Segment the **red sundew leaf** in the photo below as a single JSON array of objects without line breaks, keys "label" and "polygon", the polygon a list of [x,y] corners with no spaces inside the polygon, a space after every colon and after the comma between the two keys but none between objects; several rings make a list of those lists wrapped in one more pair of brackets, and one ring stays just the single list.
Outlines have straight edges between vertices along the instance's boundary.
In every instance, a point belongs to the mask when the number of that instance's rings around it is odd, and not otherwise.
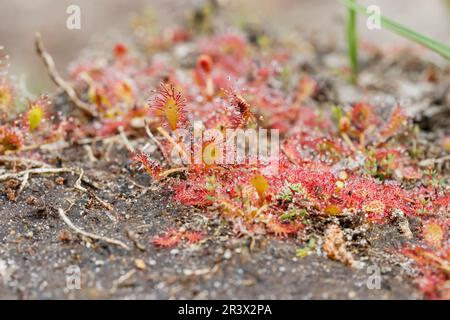
[{"label": "red sundew leaf", "polygon": [[206,73],[210,73],[212,70],[213,66],[213,62],[210,56],[205,54],[201,55],[197,58],[197,68],[201,70]]},{"label": "red sundew leaf", "polygon": [[220,163],[224,150],[224,145],[220,142],[216,142],[215,136],[210,138],[204,138],[202,143],[201,150],[202,159],[201,160],[205,168],[210,168],[216,166],[217,163]]},{"label": "red sundew leaf", "polygon": [[189,244],[194,244],[202,240],[204,237],[203,233],[199,231],[186,231],[183,235],[184,239],[186,239]]},{"label": "red sundew leaf", "polygon": [[421,274],[416,281],[419,285],[420,290],[430,299],[445,299],[449,298],[448,282],[450,281],[450,268],[448,264],[450,253],[450,248],[441,250],[437,252],[421,247],[405,247],[400,252],[409,258],[415,261]]},{"label": "red sundew leaf", "polygon": [[155,179],[158,180],[160,179],[160,174],[162,171],[162,169],[159,164],[155,161],[149,158],[149,156],[141,152],[139,152],[135,154],[134,153],[133,160],[140,162],[148,173]]},{"label": "red sundew leaf", "polygon": [[204,88],[206,85],[206,79],[205,74],[199,69],[197,68],[192,71],[193,77],[193,78],[195,82],[199,87]]},{"label": "red sundew leaf", "polygon": [[371,125],[375,125],[378,119],[377,119],[373,111],[373,107],[363,102],[358,103],[354,104],[350,113],[350,119],[352,123],[358,131],[363,132]]},{"label": "red sundew leaf", "polygon": [[339,215],[342,213],[342,209],[338,206],[334,205],[330,205],[324,208],[324,213],[328,215],[334,216]]},{"label": "red sundew leaf", "polygon": [[182,96],[180,92],[176,90],[173,85],[161,84],[160,88],[157,92],[157,94],[151,102],[150,100],[150,107],[156,117],[158,117],[161,124],[173,130],[180,128],[185,127],[187,119],[186,112],[186,100]]},{"label": "red sundew leaf", "polygon": [[393,111],[390,118],[388,122],[383,128],[380,133],[380,134],[386,138],[392,136],[396,134],[400,131],[402,127],[404,127],[407,122],[407,117],[403,112],[399,105]]},{"label": "red sundew leaf", "polygon": [[444,196],[439,198],[434,201],[433,202],[434,205],[439,206],[446,207],[450,207],[450,196]]},{"label": "red sundew leaf", "polygon": [[5,125],[1,126],[0,127],[0,154],[4,153],[5,151],[12,150],[17,150],[23,147],[24,143],[24,138],[23,134],[19,129],[12,127],[10,127],[10,128]]},{"label": "red sundew leaf", "polygon": [[160,247],[167,248],[174,247],[179,244],[180,241],[182,237],[181,236],[178,231],[174,230],[170,230],[165,233],[166,234],[155,236],[152,240],[153,245]]},{"label": "red sundew leaf", "polygon": [[231,93],[231,103],[235,111],[231,114],[230,119],[233,128],[240,128],[245,126],[249,123],[255,121],[255,118],[251,110],[250,104],[241,96],[235,93]]},{"label": "red sundew leaf", "polygon": [[107,137],[117,133],[118,128],[122,126],[123,127],[127,127],[128,125],[127,121],[119,120],[107,119],[103,119],[101,126],[96,132],[96,134],[100,137]]},{"label": "red sundew leaf", "polygon": [[201,43],[201,52],[210,56],[213,60],[215,64],[215,68],[222,70],[227,74],[231,74],[233,76],[243,74],[246,69],[245,61],[249,60],[244,58],[246,47],[246,42],[244,38],[238,34],[229,33],[223,34],[207,39]]},{"label": "red sundew leaf", "polygon": [[201,184],[191,183],[182,182],[174,186],[173,188],[175,192],[175,197],[174,195],[175,200],[185,205],[190,205],[202,207],[206,207],[213,204],[213,199],[209,198],[210,192],[204,187],[205,183]]},{"label": "red sundew leaf", "polygon": [[295,234],[301,229],[302,225],[299,223],[295,222],[291,222],[287,223],[279,221],[279,219],[275,217],[273,217],[269,219],[270,220],[266,223],[266,227],[269,233],[271,233],[278,237],[282,238],[286,238],[290,235],[294,235]]},{"label": "red sundew leaf", "polygon": [[114,51],[114,57],[117,59],[121,59],[126,56],[128,52],[128,48],[122,43],[117,43],[114,48],[113,53]]},{"label": "red sundew leaf", "polygon": [[180,26],[174,26],[172,27],[167,29],[166,36],[166,37],[170,42],[176,44],[174,43],[184,42],[188,41],[190,37],[189,31],[187,28]]},{"label": "red sundew leaf", "polygon": [[362,208],[365,212],[369,214],[369,219],[374,220],[378,220],[378,221],[385,217],[386,207],[385,203],[379,200],[373,200],[362,206]]}]

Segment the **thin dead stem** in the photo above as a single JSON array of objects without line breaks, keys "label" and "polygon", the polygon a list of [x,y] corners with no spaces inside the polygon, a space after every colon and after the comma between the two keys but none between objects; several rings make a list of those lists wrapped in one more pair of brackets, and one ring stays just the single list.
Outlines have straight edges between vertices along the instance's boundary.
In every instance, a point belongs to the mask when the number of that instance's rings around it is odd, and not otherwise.
[{"label": "thin dead stem", "polygon": [[50,166],[46,163],[41,161],[14,156],[1,155],[3,156],[0,156],[0,162],[7,163],[18,163],[29,166],[36,167],[48,167]]},{"label": "thin dead stem", "polygon": [[160,150],[163,156],[168,163],[172,166],[173,166],[173,164],[170,158],[167,154],[164,148],[161,143],[157,140],[155,136],[154,136],[149,128],[148,123],[145,119],[144,121],[145,125],[145,131],[147,135],[157,146]]},{"label": "thin dead stem", "polygon": [[76,173],[78,169],[70,168],[59,168],[45,167],[43,168],[34,168],[15,173],[6,173],[2,175],[0,175],[0,181],[4,181],[10,179],[20,178],[28,174],[42,174],[63,173]]},{"label": "thin dead stem", "polygon": [[81,235],[92,239],[97,240],[103,241],[107,243],[119,246],[126,250],[130,250],[130,249],[126,244],[121,241],[114,239],[106,237],[101,236],[93,233],[87,232],[78,227],[74,225],[70,219],[68,217],[63,209],[59,208],[58,211],[59,215],[64,222],[76,233]]},{"label": "thin dead stem", "polygon": [[162,127],[158,127],[157,129],[159,133],[165,137],[174,147],[178,151],[181,153],[184,159],[184,160],[189,161],[190,157],[187,154],[185,150],[181,147],[179,143],[178,143],[168,134],[166,130],[165,131]]},{"label": "thin dead stem", "polygon": [[426,159],[419,162],[419,166],[424,167],[433,166],[431,165],[437,164],[441,164],[447,161],[450,161],[450,155],[449,155],[439,158]]},{"label": "thin dead stem", "polygon": [[113,282],[113,284],[110,290],[109,291],[110,294],[114,294],[121,285],[122,285],[131,278],[132,278],[135,273],[136,273],[136,269],[132,269],[126,273]]},{"label": "thin dead stem", "polygon": [[129,152],[134,153],[135,151],[135,149],[131,144],[128,138],[125,133],[124,128],[121,126],[119,126],[118,129],[120,136],[124,145],[125,145]]},{"label": "thin dead stem", "polygon": [[57,70],[53,59],[50,54],[46,51],[43,43],[41,34],[36,32],[35,37],[35,41],[36,49],[38,54],[42,59],[53,82],[65,92],[69,97],[76,107],[83,111],[87,115],[91,117],[97,117],[97,114],[91,109],[90,105],[82,101],[77,95],[75,91],[70,84],[63,79],[59,74]]}]

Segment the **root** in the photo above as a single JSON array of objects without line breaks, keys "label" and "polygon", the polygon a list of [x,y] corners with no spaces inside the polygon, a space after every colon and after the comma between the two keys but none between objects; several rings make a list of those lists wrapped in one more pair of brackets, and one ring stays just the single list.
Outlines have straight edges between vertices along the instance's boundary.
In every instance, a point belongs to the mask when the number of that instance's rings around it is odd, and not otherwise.
[{"label": "root", "polygon": [[114,294],[120,286],[131,278],[136,273],[136,269],[132,269],[126,273],[113,282],[113,284],[110,290],[109,291],[110,294]]},{"label": "root", "polygon": [[349,136],[345,133],[341,133],[341,135],[344,141],[353,152],[356,152],[357,150],[357,149],[351,140]]},{"label": "root", "polygon": [[167,154],[163,146],[162,145],[156,138],[152,133],[148,126],[148,124],[146,120],[145,122],[145,131],[147,135],[157,146],[160,150],[166,161],[172,166],[173,166],[173,164],[170,158]]},{"label": "root", "polygon": [[62,173],[76,173],[78,169],[70,168],[60,168],[44,167],[42,168],[34,168],[15,173],[8,173],[1,175],[0,176],[0,181],[4,181],[9,179],[13,179],[20,178],[26,175],[35,174],[41,174]]},{"label": "root", "polygon": [[25,187],[28,181],[29,177],[29,173],[26,173],[23,177],[21,184],[17,192],[16,197],[16,201],[22,191]]},{"label": "root", "polygon": [[93,151],[91,146],[87,145],[83,145],[83,147],[85,150],[87,154],[88,158],[90,162],[97,162],[98,160],[94,155]]},{"label": "root", "polygon": [[0,156],[0,162],[7,163],[19,163],[27,166],[36,167],[50,167],[47,163],[36,160],[24,158],[22,157],[12,156],[2,155],[4,156]]},{"label": "root", "polygon": [[130,250],[130,248],[124,243],[118,240],[98,235],[88,232],[85,231],[74,225],[72,222],[68,217],[63,209],[59,208],[58,211],[59,215],[64,222],[76,233],[81,235],[92,239],[97,240],[103,241],[107,243],[119,246],[126,250]]},{"label": "root", "polygon": [[135,149],[131,144],[126,135],[122,126],[119,126],[118,128],[119,134],[121,138],[123,143],[126,147],[130,153],[134,153],[135,151]]}]

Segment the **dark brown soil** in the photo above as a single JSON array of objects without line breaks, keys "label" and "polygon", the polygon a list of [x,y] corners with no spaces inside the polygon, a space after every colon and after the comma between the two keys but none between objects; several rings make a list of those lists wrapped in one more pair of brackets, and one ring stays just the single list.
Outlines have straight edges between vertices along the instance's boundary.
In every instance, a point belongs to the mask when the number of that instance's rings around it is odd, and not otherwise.
[{"label": "dark brown soil", "polygon": [[[422,299],[422,295],[414,286],[412,267],[395,252],[405,240],[396,222],[382,226],[366,226],[341,218],[333,222],[339,223],[346,234],[350,249],[361,266],[352,268],[328,259],[320,249],[305,258],[296,257],[296,249],[304,245],[304,241],[266,237],[251,239],[244,237],[236,238],[227,222],[214,212],[207,213],[178,205],[172,200],[168,186],[155,185],[145,173],[140,173],[133,164],[119,138],[113,145],[108,161],[104,156],[92,163],[84,146],[73,146],[63,150],[43,152],[47,161],[57,166],[84,168],[85,181],[81,185],[89,191],[83,192],[73,188],[78,176],[69,173],[65,174],[31,175],[28,184],[15,201],[10,200],[11,192],[17,193],[19,183],[7,182],[0,184],[0,287],[0,298],[11,299],[109,298],[130,299],[138,298],[149,299],[394,299]],[[321,56],[306,57],[303,66],[323,82],[324,101],[344,104],[364,97],[375,103],[391,106],[391,99],[403,102],[418,124],[424,129],[423,138],[430,142],[426,152],[432,156],[439,140],[449,129],[448,107],[450,102],[448,86],[448,69],[424,62],[403,52],[390,58],[362,57],[363,70],[360,75],[360,87],[355,88],[342,79],[335,77],[331,71],[346,65],[344,52],[334,53],[334,48],[320,50]],[[157,249],[150,241],[154,236],[176,226],[205,231],[205,240],[195,245],[183,245],[170,249]],[[94,241],[76,234],[59,216],[58,208],[64,209],[73,224],[86,231],[123,241],[130,247],[129,251],[101,241]],[[81,290],[69,290],[66,284],[68,267],[79,266],[81,273]],[[368,285],[372,265],[378,266],[381,273],[381,288],[371,290]],[[439,81],[433,84],[422,76],[428,72],[438,72]],[[103,142],[90,145],[95,153],[104,154],[107,147]],[[319,234],[331,220],[318,221],[314,228]],[[109,210],[95,199],[94,194],[113,206],[115,210]],[[1,166],[0,174],[14,168]],[[415,221],[409,220],[410,225],[414,232]],[[143,146],[144,141],[132,142]]]},{"label": "dark brown soil", "polygon": [[[77,159],[63,165],[84,168],[86,177],[93,183],[82,185],[115,207],[115,212],[109,212],[88,194],[72,188],[78,176],[70,174],[34,175],[16,201],[9,201],[4,189],[0,198],[0,274],[3,278],[0,288],[0,297],[10,299],[108,298],[133,299],[203,298],[208,299],[374,299],[421,299],[421,294],[415,289],[406,273],[408,269],[399,265],[401,260],[386,252],[385,248],[395,248],[402,240],[402,236],[394,226],[390,230],[373,228],[368,236],[373,248],[360,256],[361,260],[368,259],[361,269],[353,269],[315,253],[303,259],[296,257],[295,250],[302,244],[293,240],[257,239],[251,245],[251,239],[235,238],[226,222],[213,214],[206,217],[195,210],[179,206],[172,201],[168,191],[152,184],[146,174],[136,173],[122,145],[117,143],[108,161],[89,162],[82,147],[74,147],[63,152],[62,158]],[[183,245],[173,249],[159,249],[151,244],[151,238],[169,228],[183,226],[207,231],[206,240],[197,245]],[[124,241],[133,249],[128,251],[104,242],[80,238],[58,217],[57,208],[69,208],[70,202],[75,203],[67,214],[74,224],[84,230]],[[68,290],[66,286],[66,271],[70,265],[78,265],[81,271],[81,290]],[[368,276],[367,267],[376,263],[381,269],[381,289],[371,289],[367,287]],[[146,265],[143,270],[136,267],[136,259],[142,259]],[[135,273],[118,285],[118,279],[131,271]],[[142,197],[143,189],[135,184],[150,187]]]}]

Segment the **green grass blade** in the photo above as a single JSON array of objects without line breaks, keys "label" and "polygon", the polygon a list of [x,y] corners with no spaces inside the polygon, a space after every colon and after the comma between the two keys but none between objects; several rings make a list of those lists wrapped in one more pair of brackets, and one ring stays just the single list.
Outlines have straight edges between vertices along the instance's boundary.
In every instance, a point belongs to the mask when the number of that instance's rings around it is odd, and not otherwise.
[{"label": "green grass blade", "polygon": [[[382,26],[398,34],[415,42],[425,46],[439,54],[447,59],[450,59],[450,47],[447,45],[430,38],[400,24],[388,18],[381,16],[381,22]],[[340,0],[345,4],[347,8],[368,15],[365,7],[357,4],[352,0]]]},{"label": "green grass blade", "polygon": [[[358,68],[358,56],[357,33],[357,14],[354,9],[349,7],[347,11],[346,33],[347,37],[348,54],[351,68],[352,72],[352,81],[356,83]],[[350,1],[354,3],[354,0],[350,0]]]}]

